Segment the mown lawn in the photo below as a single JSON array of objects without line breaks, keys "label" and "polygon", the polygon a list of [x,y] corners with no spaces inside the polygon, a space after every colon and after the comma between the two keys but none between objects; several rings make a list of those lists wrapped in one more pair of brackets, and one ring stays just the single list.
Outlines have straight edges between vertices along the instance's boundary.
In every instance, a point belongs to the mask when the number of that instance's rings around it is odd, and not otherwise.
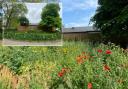
[{"label": "mown lawn", "polygon": [[17,40],[28,41],[46,41],[53,40],[57,40],[61,39],[61,33],[59,32],[50,33],[46,32],[36,31],[20,32],[16,31],[5,31],[4,34],[4,38],[9,39]]},{"label": "mown lawn", "polygon": [[[2,74],[0,77],[0,89],[10,89],[16,87],[18,87],[18,89],[128,89],[128,53],[124,52],[124,50],[113,44],[103,45],[105,44],[95,44],[95,45],[90,42],[77,42],[71,41],[73,42],[66,42],[65,41],[64,46],[60,47],[0,47],[0,63],[2,67],[1,68],[0,72],[2,71],[3,76]],[[4,69],[5,67],[6,71]]]}]

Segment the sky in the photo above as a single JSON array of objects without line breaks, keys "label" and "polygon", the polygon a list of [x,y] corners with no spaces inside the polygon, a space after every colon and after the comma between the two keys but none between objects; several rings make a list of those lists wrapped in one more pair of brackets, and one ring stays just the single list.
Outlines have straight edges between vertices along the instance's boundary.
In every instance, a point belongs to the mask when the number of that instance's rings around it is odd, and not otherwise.
[{"label": "sky", "polygon": [[[25,3],[28,9],[28,11],[26,15],[26,16],[28,19],[31,25],[32,24],[38,24],[41,20],[41,14],[43,9],[46,5],[46,3]],[[60,3],[61,11],[60,9],[60,13],[59,11],[61,18],[62,16],[62,4]]]},{"label": "sky", "polygon": [[79,27],[86,26],[90,26],[91,24],[89,25],[90,18],[95,14],[96,9],[98,5],[98,3],[97,5],[98,0],[62,0],[63,12],[62,10],[63,14],[63,23],[65,27]]},{"label": "sky", "polygon": [[[62,19],[64,27],[78,27],[87,26],[91,26],[91,24],[89,25],[90,18],[95,14],[96,9],[98,5],[97,4],[97,0],[61,0],[62,4],[60,14],[62,14]],[[35,24],[36,23],[40,21],[40,16],[42,9],[45,5],[43,4],[27,4],[28,10],[29,8],[27,16],[31,23]]]}]

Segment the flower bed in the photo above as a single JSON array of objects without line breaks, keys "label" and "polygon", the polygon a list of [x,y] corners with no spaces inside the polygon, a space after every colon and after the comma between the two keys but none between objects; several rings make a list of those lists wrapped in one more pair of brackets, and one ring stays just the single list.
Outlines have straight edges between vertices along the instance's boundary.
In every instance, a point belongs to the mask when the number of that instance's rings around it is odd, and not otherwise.
[{"label": "flower bed", "polygon": [[1,52],[0,59],[0,63],[5,65],[9,68],[18,76],[24,76],[25,79],[26,77],[27,82],[29,85],[29,89],[127,89],[128,87],[128,78],[127,80],[128,74],[128,53],[124,53],[124,50],[118,47],[113,44],[103,45],[105,44],[97,44],[93,45],[92,43],[78,42],[66,42],[65,41],[64,46],[60,47],[2,47],[0,48]]}]

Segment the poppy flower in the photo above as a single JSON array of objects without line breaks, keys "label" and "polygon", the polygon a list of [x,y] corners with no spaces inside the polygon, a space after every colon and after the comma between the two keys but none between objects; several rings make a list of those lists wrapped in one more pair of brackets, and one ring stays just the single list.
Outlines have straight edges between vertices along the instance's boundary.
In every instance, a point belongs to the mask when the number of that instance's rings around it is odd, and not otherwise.
[{"label": "poppy flower", "polygon": [[68,68],[62,68],[61,72],[64,73],[69,72],[71,70]]},{"label": "poppy flower", "polygon": [[78,64],[82,64],[83,62],[83,61],[82,57],[77,57],[76,61],[77,61]]},{"label": "poppy flower", "polygon": [[61,77],[65,74],[61,71],[61,72],[58,73],[58,76]]},{"label": "poppy flower", "polygon": [[88,89],[92,89],[92,83],[88,83]]},{"label": "poppy flower", "polygon": [[79,64],[82,64],[84,62],[83,59],[81,59],[77,60],[78,65]]},{"label": "poppy flower", "polygon": [[100,53],[103,51],[100,49],[98,50],[96,51]]},{"label": "poppy flower", "polygon": [[66,68],[62,68],[61,72],[64,72],[62,73],[66,72]]},{"label": "poppy flower", "polygon": [[82,52],[82,54],[85,54],[85,52]]},{"label": "poppy flower", "polygon": [[106,71],[110,71],[110,67],[108,65],[104,65],[103,69]]},{"label": "poppy flower", "polygon": [[111,54],[112,52],[110,50],[106,50],[106,54]]}]

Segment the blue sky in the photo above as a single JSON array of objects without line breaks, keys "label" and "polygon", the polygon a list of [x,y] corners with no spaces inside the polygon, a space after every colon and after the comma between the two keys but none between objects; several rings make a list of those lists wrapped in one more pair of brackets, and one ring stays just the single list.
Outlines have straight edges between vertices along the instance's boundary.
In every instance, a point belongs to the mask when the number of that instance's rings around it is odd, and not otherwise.
[{"label": "blue sky", "polygon": [[[60,14],[62,14],[63,25],[66,27],[73,27],[88,26],[89,24],[90,18],[94,15],[97,7],[98,6],[97,3],[98,0],[61,0],[62,4],[62,10]],[[31,4],[27,5],[27,6],[29,9],[27,16],[29,18],[30,22],[35,23],[39,22],[40,20],[40,15],[42,10],[42,6],[43,7],[45,6],[42,4],[33,4],[35,3]]]},{"label": "blue sky", "polygon": [[63,23],[65,27],[73,27],[88,26],[89,24],[90,19],[95,13],[96,9],[98,5],[97,4],[97,0],[62,0],[62,5],[63,5],[62,7],[63,11],[62,9],[63,17]]},{"label": "blue sky", "polygon": [[[62,4],[62,15],[63,25],[66,27],[76,27],[85,26],[89,26],[89,22],[91,17],[95,14],[96,9],[98,5],[97,4],[97,0],[61,0]],[[40,16],[42,9],[43,6],[44,8],[44,5],[40,3],[41,4],[34,4],[35,3],[26,6],[29,8],[29,12],[28,12],[27,16],[29,19],[31,23],[36,23],[40,21],[41,19],[40,20]]]}]

